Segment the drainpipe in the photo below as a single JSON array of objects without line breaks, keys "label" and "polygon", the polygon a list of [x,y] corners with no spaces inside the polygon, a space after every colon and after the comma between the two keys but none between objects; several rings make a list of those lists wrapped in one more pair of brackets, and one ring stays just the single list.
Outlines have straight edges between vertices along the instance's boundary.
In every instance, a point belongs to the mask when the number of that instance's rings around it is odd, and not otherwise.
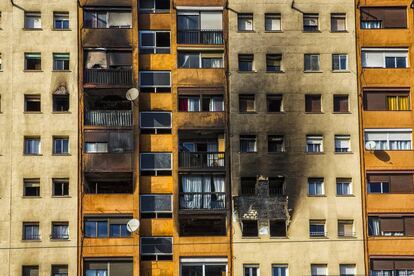
[{"label": "drainpipe", "polygon": [[24,9],[20,6],[14,3],[14,0],[10,0],[12,6],[13,6],[24,11]]},{"label": "drainpipe", "polygon": [[291,5],[291,9],[295,10],[301,13],[303,13],[301,10],[295,7],[295,0],[293,0]]}]

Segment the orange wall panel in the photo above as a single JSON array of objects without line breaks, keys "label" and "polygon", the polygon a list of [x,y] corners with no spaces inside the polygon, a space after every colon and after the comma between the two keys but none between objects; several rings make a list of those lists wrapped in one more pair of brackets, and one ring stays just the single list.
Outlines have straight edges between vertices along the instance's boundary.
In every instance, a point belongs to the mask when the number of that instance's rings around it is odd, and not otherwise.
[{"label": "orange wall panel", "polygon": [[173,177],[171,176],[141,176],[140,179],[140,192],[141,194],[154,193],[173,193]]},{"label": "orange wall panel", "polygon": [[367,210],[368,214],[371,213],[414,213],[414,194],[367,194]]},{"label": "orange wall panel", "polygon": [[154,111],[158,110],[163,111],[172,111],[173,107],[172,106],[172,97],[171,93],[141,93],[140,98],[140,111]]},{"label": "orange wall panel", "polygon": [[153,261],[142,261],[141,264],[141,271],[140,276],[161,276],[178,275],[178,273],[174,274],[174,263],[171,261],[161,261],[157,262]]},{"label": "orange wall panel", "polygon": [[172,236],[173,234],[173,219],[142,219],[141,222],[140,230],[140,234],[143,236]]},{"label": "orange wall panel", "polygon": [[82,200],[83,208],[83,213],[85,214],[92,213],[90,214],[109,213],[114,213],[115,210],[118,213],[131,213],[134,211],[133,202],[133,195],[131,194],[85,194]]},{"label": "orange wall panel", "polygon": [[172,152],[173,148],[173,146],[172,139],[173,141],[172,135],[168,134],[154,135],[156,134],[142,134],[140,137],[140,151],[143,152]]}]

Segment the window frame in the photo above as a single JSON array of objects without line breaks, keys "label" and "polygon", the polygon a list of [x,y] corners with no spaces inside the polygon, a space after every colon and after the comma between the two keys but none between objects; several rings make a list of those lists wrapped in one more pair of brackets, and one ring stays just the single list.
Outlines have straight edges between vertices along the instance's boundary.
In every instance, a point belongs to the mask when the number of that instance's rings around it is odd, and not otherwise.
[{"label": "window frame", "polygon": [[[173,162],[173,153],[171,152],[141,152],[140,155],[140,170],[141,172],[146,171],[156,171],[154,172],[163,171],[170,171],[172,170],[174,165]],[[141,159],[143,155],[151,155],[155,156],[156,154],[169,155],[170,157],[170,164],[171,164],[170,168],[151,168],[143,169]]]},{"label": "window frame", "polygon": [[[37,156],[42,155],[41,146],[41,137],[39,136],[24,136],[24,142],[23,151],[23,155],[30,156]],[[31,141],[38,141],[38,145],[37,152],[31,152],[27,151],[29,150],[27,143]]]},{"label": "window frame", "polygon": [[[52,178],[52,197],[69,197],[70,193],[70,183],[69,178]],[[56,189],[55,185],[57,185],[60,184],[61,186],[62,193],[61,195],[56,193]],[[67,190],[67,194],[65,194],[65,190]],[[68,187],[65,187],[66,186]]]},{"label": "window frame", "polygon": [[[264,18],[264,26],[265,32],[283,32],[282,20],[282,16],[281,13],[265,13]],[[268,20],[276,20],[278,19],[279,21],[280,29],[276,30],[272,29],[267,29],[268,24]]]},{"label": "window frame", "polygon": [[163,218],[167,218],[161,214],[167,214],[167,215],[171,214],[171,218],[172,218],[174,206],[173,205],[173,198],[172,194],[141,194],[140,197],[140,199],[144,197],[154,197],[158,196],[169,197],[170,201],[171,210],[169,211],[164,211],[152,210],[154,211],[148,210],[144,210],[144,208],[142,204],[142,200],[140,200],[140,213],[143,214],[154,214],[153,218],[151,215],[151,218],[158,219]]},{"label": "window frame", "polygon": [[[394,48],[390,47],[386,48],[365,47],[361,49],[361,59],[362,69],[406,69],[410,68],[409,52],[409,48],[399,47]],[[378,57],[382,55],[381,59],[382,63],[381,65],[369,65],[368,67],[367,60],[367,54],[374,53],[378,55]],[[397,58],[405,58],[405,67],[398,67],[396,61]],[[387,67],[387,58],[394,58],[396,67]]]},{"label": "window frame", "polygon": [[[260,276],[260,265],[258,264],[243,264],[243,268],[244,276]],[[253,271],[254,269],[256,270],[254,275]],[[247,272],[246,270],[247,268]]]},{"label": "window frame", "polygon": [[[258,151],[257,142],[257,135],[244,134],[240,134],[242,135],[239,135],[239,139],[240,147],[239,152],[242,153],[257,153]],[[242,151],[242,141],[245,142],[252,142],[253,140],[254,138],[254,149],[251,151]]]},{"label": "window frame", "polygon": [[[42,71],[42,62],[41,53],[39,52],[25,52],[24,55],[24,71],[33,71],[35,72]],[[28,63],[29,59],[39,61],[35,65],[36,68],[38,65],[38,68],[30,69],[28,65]],[[30,55],[35,56],[37,57],[31,57],[29,58]]]},{"label": "window frame", "polygon": [[[353,194],[353,183],[352,178],[340,177],[342,178],[336,178],[336,196],[352,196]],[[350,193],[343,193],[344,190],[343,185],[345,184],[349,185],[349,188]],[[338,185],[340,185],[340,189],[338,189]],[[343,192],[339,193],[338,192],[339,190]],[[348,189],[344,189],[347,190],[349,190]]]},{"label": "window frame", "polygon": [[[333,54],[332,55],[332,72],[345,72],[349,71],[349,67],[348,63],[349,61],[348,54],[342,53],[335,54],[337,53]],[[345,68],[342,68],[342,63],[341,65],[342,60],[345,56]],[[338,68],[335,68],[335,58],[338,58],[337,65],[338,63]]]},{"label": "window frame", "polygon": [[[171,53],[171,31],[167,30],[140,30],[139,33],[139,48],[141,51],[144,50],[149,49],[147,50],[152,50],[152,53],[151,52],[145,53],[141,52],[140,54],[169,54]],[[169,47],[158,47],[157,44],[157,34],[160,33],[168,33],[169,35],[169,40],[170,44]],[[145,34],[153,34],[154,36],[154,46],[143,46],[142,43],[143,40],[141,36]],[[163,52],[162,49],[166,50],[168,51]]]},{"label": "window frame", "polygon": [[[335,134],[334,137],[334,150],[336,154],[347,153],[352,153],[351,139],[351,135],[345,134]],[[347,148],[337,148],[336,146],[338,141],[347,141],[348,143],[348,147],[346,151],[342,150]]]},{"label": "window frame", "polygon": [[[307,179],[308,187],[308,197],[323,197],[326,195],[325,186],[325,179],[322,177],[310,177]],[[321,192],[322,193],[318,193],[318,186],[320,186]]]},{"label": "window frame", "polygon": [[[309,222],[309,237],[312,238],[325,238],[327,237],[327,233],[326,220],[318,220],[310,219]],[[312,225],[317,226],[323,226],[323,233],[319,231],[315,232],[313,232],[311,231]]]},{"label": "window frame", "polygon": [[[40,178],[24,178],[23,181],[23,197],[26,198],[40,198],[41,196],[41,187]],[[34,190],[37,192],[36,193],[35,195],[28,195],[27,191],[26,193],[26,188],[38,188]]]},{"label": "window frame", "polygon": [[[283,54],[279,53],[270,53],[266,54],[266,72],[269,73],[281,73],[283,72],[282,63],[283,58]],[[277,61],[275,60],[279,60],[280,64],[278,69],[277,66],[272,66],[269,65],[269,61]],[[274,67],[276,69],[274,70],[269,70],[269,68],[273,68]]]},{"label": "window frame", "polygon": [[[52,154],[55,155],[70,155],[70,141],[69,136],[53,136],[52,141],[53,145]],[[57,152],[57,149],[58,147],[56,143],[60,143],[61,150],[62,150],[61,152]],[[66,140],[67,146],[67,150],[65,153],[65,144],[64,146]]]},{"label": "window frame", "polygon": [[[24,30],[42,30],[43,25],[42,23],[42,19],[41,12],[39,11],[24,11]],[[28,20],[29,18],[33,18],[35,19],[33,22],[37,19],[39,19],[40,25],[40,27],[34,27],[34,24],[33,27],[29,26],[29,22]]]},{"label": "window frame", "polygon": [[[139,251],[141,256],[154,256],[156,261],[160,260],[159,259],[159,256],[171,256],[172,259],[174,252],[173,245],[173,237],[171,236],[149,236],[145,237],[141,236],[140,239],[140,247]],[[171,241],[171,253],[147,253],[143,252],[143,246],[142,248],[143,243],[142,240],[145,239],[149,240],[154,239],[166,239]],[[159,244],[154,244],[152,245],[156,246]]]},{"label": "window frame", "polygon": [[[41,234],[40,223],[38,222],[23,222],[22,225],[22,240],[25,241],[40,241],[41,239]],[[26,227],[35,227],[29,232],[32,232],[32,234],[31,234],[33,238],[29,239],[27,235],[26,237]],[[37,228],[37,234],[33,234],[35,228]]]},{"label": "window frame", "polygon": [[141,8],[141,1],[143,0],[140,0],[138,3],[138,9],[139,13],[156,13],[154,14],[163,13],[170,13],[171,9],[171,5],[169,0],[165,0],[169,3],[169,9],[157,9],[157,1],[161,1],[159,0],[149,0],[153,2],[153,8],[147,8],[145,9]]},{"label": "window frame", "polygon": [[[158,71],[146,70],[142,70],[144,71],[139,71],[139,86],[140,88],[149,89],[153,89],[153,91],[151,92],[147,92],[141,91],[144,93],[171,93],[172,85],[172,76],[171,71],[162,70]],[[143,85],[142,82],[142,75],[145,74],[150,74],[148,73],[155,74],[164,74],[168,73],[169,77],[169,85]],[[157,91],[159,90],[166,89],[164,88],[168,88],[169,91]]]},{"label": "window frame", "polygon": [[[305,54],[304,55],[304,72],[308,73],[317,72],[315,73],[321,72],[320,54],[316,53],[307,53]],[[317,58],[317,62],[316,66],[313,64],[314,60],[312,60],[316,57]],[[306,60],[309,59],[309,67],[307,68],[306,64]],[[317,66],[317,70],[316,68]]]},{"label": "window frame", "polygon": [[[303,13],[302,20],[302,28],[303,32],[309,33],[320,32],[320,20],[319,13]],[[306,25],[305,22],[307,19],[309,22],[313,19],[314,19],[316,18],[317,23],[315,29],[315,26],[311,24],[312,25]]]},{"label": "window frame", "polygon": [[[286,152],[285,143],[285,136],[283,135],[279,135],[275,134],[277,135],[267,135],[268,149],[268,153],[281,153]],[[272,142],[271,139],[273,139],[273,138],[282,140],[281,141],[280,148],[280,150],[273,151],[269,150],[271,149],[271,146],[270,146]]]},{"label": "window frame", "polygon": [[[51,234],[50,236],[51,240],[60,240],[58,241],[69,240],[70,238],[70,236],[69,231],[70,233],[69,222],[67,221],[52,221],[51,226]],[[62,226],[66,226],[67,228],[68,235],[66,236],[56,236],[54,233],[55,227],[59,227]]]},{"label": "window frame", "polygon": [[[237,13],[237,31],[240,32],[253,32],[254,30],[254,14],[252,13]],[[251,29],[241,29],[241,23],[243,23],[239,20],[251,20]]]},{"label": "window frame", "polygon": [[[239,113],[245,114],[246,113],[256,113],[256,95],[254,94],[240,94],[238,95]],[[251,111],[250,112],[247,108],[248,106],[247,102],[249,101],[253,101],[253,110]],[[246,105],[246,109],[244,112],[241,108],[242,106],[241,104],[242,100],[246,102],[245,107]],[[244,105],[243,106],[244,108]]]},{"label": "window frame", "polygon": [[[39,94],[25,94],[24,97],[24,113],[41,113],[41,95]],[[28,103],[30,102],[38,102],[39,104],[39,110],[28,110]]]},{"label": "window frame", "polygon": [[[331,13],[331,18],[330,16],[331,22],[331,26],[330,31],[334,33],[340,33],[347,32],[348,31],[347,20],[347,14],[345,13]],[[333,22],[336,18],[336,20],[341,19],[345,20],[344,21],[344,29],[342,30],[334,30],[333,25],[334,27]]]},{"label": "window frame", "polygon": [[[378,135],[385,135],[387,139],[378,141],[385,141],[385,148],[381,148],[381,144],[379,148],[372,149],[375,151],[409,151],[413,150],[413,135],[412,130],[411,128],[391,129],[393,128],[376,129],[366,128],[362,131],[364,131],[364,148],[366,151],[370,151],[366,147],[367,142],[371,141],[375,141],[373,140],[368,140],[367,134],[371,133],[374,134],[374,133]],[[405,134],[410,134],[410,138],[409,149],[392,149],[391,146],[390,141],[395,141],[390,139],[390,135],[394,133]],[[406,140],[395,140],[396,141],[408,141]]]},{"label": "window frame", "polygon": [[[315,153],[317,154],[324,153],[324,137],[323,135],[311,134],[310,135],[306,135],[306,148],[305,152],[308,153]],[[309,150],[314,145],[319,145],[319,151],[313,150]],[[320,143],[315,143],[318,141],[320,141]],[[313,141],[312,142],[312,143],[309,142]],[[315,148],[316,150],[316,147]]]},{"label": "window frame", "polygon": [[53,53],[53,71],[59,71],[57,72],[66,71],[70,71],[70,53]]},{"label": "window frame", "polygon": [[[238,54],[238,72],[248,73],[255,72],[254,55],[255,54]],[[242,69],[243,66],[241,66],[242,62],[246,63],[246,70]],[[240,59],[245,59],[244,61]],[[251,65],[249,64],[250,62],[251,64]],[[247,59],[248,57],[248,61]]]},{"label": "window frame", "polygon": [[[70,13],[61,11],[62,12],[53,12],[53,30],[70,30]],[[57,21],[61,21],[62,27],[60,28],[57,27]],[[65,22],[67,22],[67,28],[63,25],[65,25]]]}]

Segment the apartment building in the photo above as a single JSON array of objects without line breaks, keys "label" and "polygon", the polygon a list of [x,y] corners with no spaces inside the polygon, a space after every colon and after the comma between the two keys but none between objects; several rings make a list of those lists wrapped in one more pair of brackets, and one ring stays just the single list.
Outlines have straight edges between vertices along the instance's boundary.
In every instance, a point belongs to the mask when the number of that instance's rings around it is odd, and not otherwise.
[{"label": "apartment building", "polygon": [[414,272],[413,231],[413,173],[414,163],[412,149],[412,130],[413,126],[412,95],[411,90],[413,86],[412,47],[413,14],[411,1],[365,1],[358,4],[356,12],[357,24],[359,94],[360,124],[362,159],[363,190],[364,200],[364,226],[366,237],[366,269],[373,275],[408,275]]},{"label": "apartment building", "polygon": [[76,1],[44,1],[36,0],[30,1],[17,0],[0,2],[1,19],[0,36],[1,67],[0,74],[1,107],[0,120],[2,129],[0,141],[1,184],[0,193],[1,216],[0,221],[0,275],[76,275],[77,237],[77,171],[78,167],[77,130],[78,119],[77,98],[77,15]]},{"label": "apartment building", "polygon": [[357,90],[354,11],[355,3],[351,1],[265,1],[261,0],[253,1],[229,0],[229,71],[231,174],[233,205],[233,262],[234,275],[259,275],[263,276],[300,275],[365,275],[359,159],[358,98]]}]

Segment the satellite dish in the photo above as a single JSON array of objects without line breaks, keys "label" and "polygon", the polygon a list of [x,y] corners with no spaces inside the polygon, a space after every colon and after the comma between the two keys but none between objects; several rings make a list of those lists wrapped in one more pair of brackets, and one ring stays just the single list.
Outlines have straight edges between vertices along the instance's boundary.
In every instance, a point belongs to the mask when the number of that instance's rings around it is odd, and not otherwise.
[{"label": "satellite dish", "polygon": [[126,99],[130,100],[128,101],[133,101],[137,99],[139,95],[139,90],[136,88],[132,88],[128,90],[126,94]]},{"label": "satellite dish", "polygon": [[366,142],[365,146],[367,150],[374,150],[376,147],[376,142],[374,141],[370,141]]},{"label": "satellite dish", "polygon": [[132,219],[128,221],[127,226],[127,230],[131,233],[135,233],[133,232],[137,231],[140,225],[140,224],[139,220],[135,219]]}]

